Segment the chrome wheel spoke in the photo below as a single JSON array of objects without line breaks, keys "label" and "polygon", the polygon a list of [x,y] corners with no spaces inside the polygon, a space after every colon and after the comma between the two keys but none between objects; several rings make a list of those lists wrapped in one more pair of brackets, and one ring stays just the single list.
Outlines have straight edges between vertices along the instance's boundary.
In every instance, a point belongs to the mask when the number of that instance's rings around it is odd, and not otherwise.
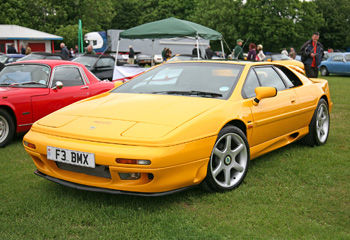
[{"label": "chrome wheel spoke", "polygon": [[218,165],[213,171],[213,176],[216,177],[221,173],[221,170],[222,172],[224,168],[223,167],[224,163],[223,165],[223,161],[220,160]]}]

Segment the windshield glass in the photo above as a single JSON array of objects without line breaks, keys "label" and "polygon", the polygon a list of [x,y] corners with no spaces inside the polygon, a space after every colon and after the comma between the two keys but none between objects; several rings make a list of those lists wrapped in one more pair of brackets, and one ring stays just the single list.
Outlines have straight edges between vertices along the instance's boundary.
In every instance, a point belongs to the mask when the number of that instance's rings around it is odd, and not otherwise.
[{"label": "windshield glass", "polygon": [[283,54],[275,54],[277,55],[272,55],[272,59],[273,61],[286,60],[291,60],[291,58]]},{"label": "windshield glass", "polygon": [[156,94],[179,95],[202,97],[212,97],[226,99],[230,96],[234,88],[244,66],[233,64],[207,63],[202,63],[196,62],[190,63],[177,63],[165,64],[150,70],[113,90],[112,92],[125,93],[141,93]]},{"label": "windshield glass", "polygon": [[99,58],[91,57],[82,56],[77,58],[76,58],[71,61],[76,62],[77,62],[82,64],[86,66],[87,67],[91,67],[98,59]]},{"label": "windshield glass", "polygon": [[0,73],[0,86],[21,86],[25,85],[28,87],[46,87],[49,81],[50,73],[50,68],[45,65],[30,65],[25,64],[21,65],[9,65],[4,68]]},{"label": "windshield glass", "polygon": [[8,58],[8,56],[4,55],[0,55],[0,61],[1,63],[5,63]]}]

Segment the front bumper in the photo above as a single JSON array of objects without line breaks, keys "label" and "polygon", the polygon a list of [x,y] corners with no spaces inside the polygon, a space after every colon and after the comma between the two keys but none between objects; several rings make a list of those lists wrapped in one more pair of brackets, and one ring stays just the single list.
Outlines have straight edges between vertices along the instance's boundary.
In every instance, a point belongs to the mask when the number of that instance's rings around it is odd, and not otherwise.
[{"label": "front bumper", "polygon": [[[31,130],[24,136],[24,141],[35,144],[35,149],[25,146],[25,149],[29,154],[33,160],[38,170],[38,175],[43,176],[47,179],[63,185],[85,190],[103,192],[149,196],[158,196],[168,194],[186,189],[188,187],[198,185],[206,177],[208,161],[217,136],[215,136],[173,146],[163,147],[154,147],[134,146],[115,144],[85,141],[74,139],[69,139],[37,132]],[[99,173],[93,173],[71,169],[66,169],[61,167],[54,161],[47,159],[46,151],[47,145],[65,149],[69,149],[77,151],[95,153],[95,158],[96,168]],[[116,162],[116,158],[139,159],[146,159],[151,161],[151,165],[121,164]],[[131,174],[136,173],[140,175],[139,179],[126,180],[121,177],[122,174]]]}]

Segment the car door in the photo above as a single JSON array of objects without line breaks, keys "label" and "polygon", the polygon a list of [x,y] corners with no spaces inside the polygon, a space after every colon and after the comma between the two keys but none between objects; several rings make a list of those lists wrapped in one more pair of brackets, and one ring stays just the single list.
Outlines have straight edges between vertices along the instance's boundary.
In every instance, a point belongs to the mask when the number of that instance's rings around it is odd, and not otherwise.
[{"label": "car door", "polygon": [[336,55],[334,56],[333,57],[330,66],[328,69],[329,72],[336,73],[340,73],[345,72],[346,67],[346,63],[343,55]]},{"label": "car door", "polygon": [[[51,86],[49,94],[46,96],[32,96],[33,117],[35,121],[59,109],[77,101],[81,100],[90,96],[90,87],[82,75],[81,70],[78,66],[69,65],[57,66],[53,69],[51,80]],[[57,88],[55,84],[60,81],[63,85],[62,89]]]},{"label": "car door", "polygon": [[107,79],[112,80],[114,69],[115,60],[111,58],[100,58],[97,62],[95,66],[94,74],[100,79],[102,80]]},{"label": "car door", "polygon": [[345,60],[346,62],[345,61],[346,66],[345,73],[350,73],[350,54],[346,54],[348,55],[345,55]]},{"label": "car door", "polygon": [[[300,128],[300,124],[296,122],[300,113],[299,100],[293,88],[294,87],[293,83],[282,78],[282,72],[272,66],[264,66],[262,67],[255,67],[251,69],[248,75],[243,88],[242,95],[250,101],[255,97],[255,88],[259,86],[266,86],[275,87],[277,90],[277,94],[275,97],[262,99],[257,106],[252,106],[251,110],[253,117],[252,133],[250,141],[250,146],[255,146],[265,142],[290,133]],[[286,76],[283,77],[288,79]]]}]

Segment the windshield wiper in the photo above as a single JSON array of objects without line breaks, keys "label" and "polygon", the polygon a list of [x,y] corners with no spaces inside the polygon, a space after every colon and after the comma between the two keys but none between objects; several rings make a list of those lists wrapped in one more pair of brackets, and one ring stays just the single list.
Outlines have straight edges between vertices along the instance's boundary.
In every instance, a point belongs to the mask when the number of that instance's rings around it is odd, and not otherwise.
[{"label": "windshield wiper", "polygon": [[0,83],[0,86],[7,86],[11,85],[11,83]]},{"label": "windshield wiper", "polygon": [[39,82],[32,81],[28,82],[20,83],[20,85],[24,85],[33,84],[45,85],[47,85]]},{"label": "windshield wiper", "polygon": [[222,97],[222,94],[211,92],[199,91],[195,91],[191,90],[193,91],[168,91],[152,92],[154,94],[160,93],[168,94],[181,95],[185,95],[187,96],[194,95],[206,97]]}]

